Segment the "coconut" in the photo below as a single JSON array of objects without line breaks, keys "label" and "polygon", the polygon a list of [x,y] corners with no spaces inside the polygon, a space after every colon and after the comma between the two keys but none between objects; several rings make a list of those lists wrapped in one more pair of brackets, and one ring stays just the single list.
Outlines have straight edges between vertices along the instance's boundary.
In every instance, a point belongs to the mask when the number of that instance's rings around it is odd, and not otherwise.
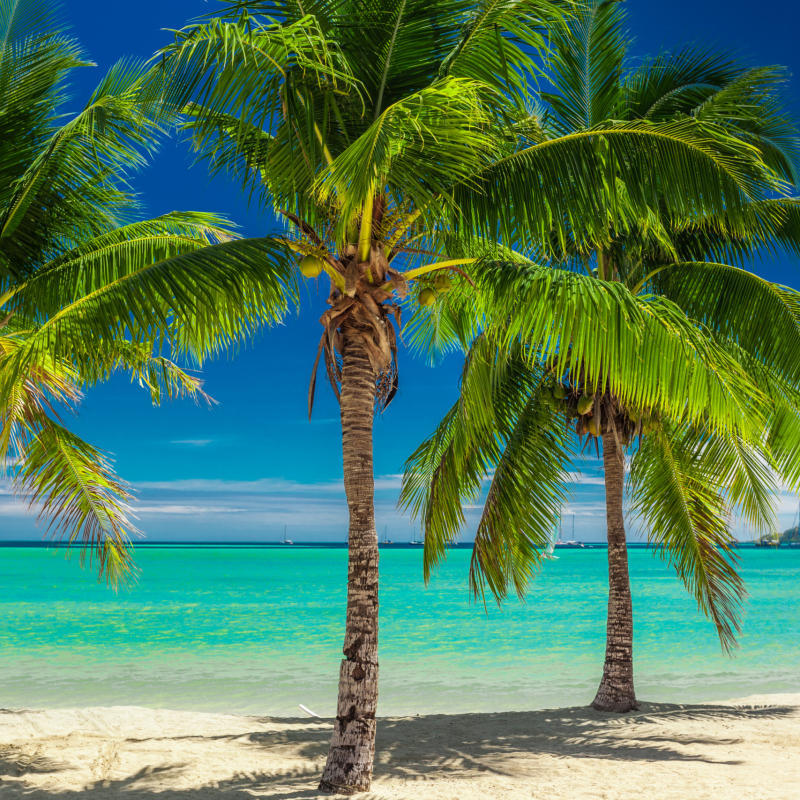
[{"label": "coconut", "polygon": [[436,301],[436,292],[429,288],[424,288],[419,294],[418,301],[421,306],[429,306],[433,305]]},{"label": "coconut", "polygon": [[592,434],[593,436],[598,437],[602,434],[597,424],[597,418],[593,416],[589,418],[586,425],[588,432]]},{"label": "coconut", "polygon": [[452,278],[446,274],[440,274],[436,276],[434,284],[435,288],[438,292],[446,292],[451,290],[453,286]]},{"label": "coconut", "polygon": [[578,413],[582,415],[587,413],[591,411],[593,406],[593,397],[585,395],[580,398],[577,405]]},{"label": "coconut", "polygon": [[555,388],[553,393],[555,398],[562,400],[567,397],[567,392],[566,388],[562,385],[558,384]]},{"label": "coconut", "polygon": [[301,271],[304,276],[308,278],[316,278],[323,272],[324,266],[321,259],[314,255],[306,255],[301,261],[299,265]]}]

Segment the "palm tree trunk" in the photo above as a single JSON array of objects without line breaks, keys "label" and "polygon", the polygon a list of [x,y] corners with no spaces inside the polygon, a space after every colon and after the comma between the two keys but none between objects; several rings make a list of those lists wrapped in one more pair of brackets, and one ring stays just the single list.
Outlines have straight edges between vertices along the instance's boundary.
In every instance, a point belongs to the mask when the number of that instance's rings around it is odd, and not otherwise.
[{"label": "palm tree trunk", "polygon": [[600,711],[623,713],[638,709],[633,682],[633,617],[623,512],[624,462],[612,430],[603,434],[603,452],[605,480],[607,516],[609,587],[606,653],[602,681],[591,707]]},{"label": "palm tree trunk", "polygon": [[332,740],[326,764],[319,787],[321,791],[351,794],[369,790],[374,759],[378,689],[378,610],[379,550],[374,518],[374,495],[372,431],[376,388],[374,371],[362,345],[345,331],[340,405],[343,439],[344,480],[349,512],[349,554],[346,628],[343,650],[345,657],[340,666],[338,705]]}]

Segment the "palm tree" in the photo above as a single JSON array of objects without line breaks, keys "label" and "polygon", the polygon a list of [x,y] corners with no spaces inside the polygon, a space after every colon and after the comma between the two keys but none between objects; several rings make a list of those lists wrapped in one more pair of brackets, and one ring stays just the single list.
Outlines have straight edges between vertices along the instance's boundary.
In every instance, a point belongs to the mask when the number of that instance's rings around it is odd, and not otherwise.
[{"label": "palm tree", "polygon": [[[753,526],[773,528],[774,473],[793,485],[797,482],[797,294],[767,282],[740,267],[760,251],[783,248],[800,255],[800,205],[788,199],[758,199],[722,213],[677,215],[663,210],[613,229],[606,245],[593,251],[574,237],[541,248],[558,256],[549,267],[505,267],[508,277],[493,314],[503,322],[473,342],[465,368],[460,399],[435,432],[408,461],[401,502],[423,516],[426,532],[426,571],[439,561],[464,520],[457,503],[479,494],[483,475],[495,469],[476,539],[472,587],[480,595],[485,581],[499,599],[511,582],[522,593],[540,555],[538,549],[566,495],[566,464],[575,451],[575,437],[602,442],[608,527],[609,595],[606,655],[602,680],[592,707],[621,713],[637,708],[633,679],[633,622],[623,515],[624,453],[636,441],[629,479],[632,506],[646,524],[650,541],[675,567],[703,611],[713,619],[725,651],[735,646],[738,605],[744,595],[726,521],[732,506],[740,505]],[[783,75],[777,68],[750,69],[723,54],[695,47],[661,55],[625,73],[627,44],[619,5],[592,1],[579,8],[568,27],[555,32],[550,78],[554,87],[535,110],[543,138],[556,139],[605,124],[604,119],[690,118],[715,125],[759,151],[766,167],[761,198],[795,180],[800,150],[794,123],[784,110],[777,87]],[[735,399],[747,412],[730,427],[711,423],[721,397],[704,386],[706,411],[694,414],[693,387],[676,385],[666,366],[658,332],[645,330],[658,318],[666,325],[679,327],[716,361],[720,388],[732,400],[736,395],[725,374],[752,385],[753,400]],[[593,359],[612,330],[616,338],[615,358],[629,370],[628,383],[655,381],[666,394],[636,401]],[[619,333],[618,310],[603,297],[611,292],[624,302],[630,315],[647,314],[638,339]],[[475,329],[461,318],[475,310],[455,297],[438,328],[457,332]],[[446,339],[430,320],[418,320],[415,340]],[[532,368],[525,381],[515,374],[521,362]],[[509,343],[525,352],[501,352]]]},{"label": "palm tree", "polygon": [[223,220],[209,214],[174,212],[151,220],[136,220],[137,204],[125,181],[156,145],[165,110],[143,99],[151,74],[142,64],[120,63],[110,70],[78,115],[66,116],[63,107],[68,79],[73,70],[90,65],[74,40],[64,34],[47,4],[33,0],[1,0],[0,5],[0,465],[10,470],[15,491],[36,507],[54,535],[82,544],[81,555],[96,559],[100,575],[115,584],[130,572],[129,536],[134,530],[125,514],[130,493],[103,454],[65,427],[62,416],[80,402],[83,390],[121,369],[149,390],[154,403],[183,394],[204,400],[201,382],[166,356],[188,355],[193,363],[283,311],[287,284],[281,254],[272,243],[237,240]]},{"label": "palm tree", "polygon": [[[378,691],[378,545],[373,508],[372,420],[393,398],[398,387],[396,323],[400,322],[402,301],[415,300],[436,317],[437,298],[452,291],[470,291],[472,279],[464,269],[496,248],[498,236],[513,242],[551,237],[563,242],[579,229],[584,244],[607,240],[609,219],[648,212],[654,197],[641,172],[671,177],[682,189],[667,196],[666,207],[674,213],[701,208],[711,213],[739,207],[755,177],[748,149],[711,125],[701,130],[690,123],[610,123],[591,132],[544,142],[527,108],[530,78],[540,71],[532,54],[543,52],[545,30],[564,24],[559,5],[542,0],[505,0],[501,3],[416,0],[293,3],[265,0],[237,0],[228,15],[184,28],[159,56],[161,102],[183,110],[197,151],[212,171],[228,172],[261,204],[286,220],[289,232],[280,239],[302,257],[298,269],[307,278],[327,275],[331,287],[309,393],[310,414],[319,360],[341,404],[345,488],[350,515],[347,619],[333,739],[320,789],[350,793],[370,788]],[[605,173],[612,162],[625,192],[611,210],[599,200],[608,193]],[[598,136],[606,143],[608,154],[596,152]],[[680,356],[679,372],[692,361]]]}]

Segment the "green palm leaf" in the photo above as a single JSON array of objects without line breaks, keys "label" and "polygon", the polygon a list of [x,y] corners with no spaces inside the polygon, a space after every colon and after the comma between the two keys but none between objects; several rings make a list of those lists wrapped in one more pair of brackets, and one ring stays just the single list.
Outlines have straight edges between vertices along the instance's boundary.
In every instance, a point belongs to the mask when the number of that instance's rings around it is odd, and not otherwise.
[{"label": "green palm leaf", "polygon": [[[484,167],[467,182],[454,188],[453,198],[462,215],[456,220],[460,226],[489,237],[499,232],[507,244],[521,242],[528,246],[547,241],[551,231],[570,231],[581,249],[592,248],[607,238],[609,225],[615,222],[624,225],[662,204],[670,212],[689,219],[700,213],[727,213],[733,224],[738,222],[745,202],[763,197],[764,171],[748,166],[756,152],[710,126],[701,127],[688,120],[659,125],[638,122],[606,125],[526,148]],[[625,206],[615,194],[617,178],[625,185]],[[501,214],[502,208],[514,208],[513,224]],[[606,156],[597,153],[597,141],[603,141],[608,149]],[[779,184],[766,175],[768,185],[779,188]],[[560,232],[562,247],[567,235]]]},{"label": "green palm leaf", "polygon": [[772,369],[784,375],[789,382],[796,383],[800,378],[800,294],[791,288],[769,282],[746,270],[724,264],[704,262],[691,262],[671,265],[661,270],[655,278],[660,295],[667,298],[684,310],[686,314],[726,337],[736,340],[739,346],[753,354]]},{"label": "green palm leaf", "polygon": [[80,556],[82,566],[87,556],[90,564],[95,561],[100,577],[115,586],[130,579],[133,570],[129,549],[130,535],[136,531],[127,518],[130,490],[115,474],[104,454],[56,423],[49,421],[38,430],[25,451],[25,458],[14,479],[13,490],[28,501],[29,505],[38,510],[40,520],[46,521],[53,537],[64,538],[71,544],[81,543]]},{"label": "green palm leaf", "polygon": [[722,448],[707,452],[708,432],[685,425],[666,431],[664,435],[647,437],[632,463],[630,477],[631,508],[645,521],[649,539],[675,568],[679,576],[696,599],[699,607],[715,624],[724,651],[731,651],[736,645],[735,635],[740,631],[738,620],[741,603],[746,594],[742,580],[736,571],[737,558],[727,545],[731,533],[725,521],[729,510],[725,498],[725,485],[716,470],[726,454]]},{"label": "green palm leaf", "polygon": [[605,380],[612,392],[631,408],[663,408],[680,417],[684,415],[692,419],[708,418],[720,427],[754,436],[768,413],[768,401],[736,359],[716,343],[676,305],[665,298],[650,295],[635,298],[621,283],[602,281],[566,271],[539,266],[495,263],[474,272],[486,308],[491,308],[498,324],[491,333],[501,348],[517,338],[526,343],[532,353],[555,360],[557,374],[564,374],[571,365],[583,365],[587,382],[596,386]]},{"label": "green palm leaf", "polygon": [[522,598],[538,565],[541,550],[546,546],[566,497],[565,482],[572,449],[558,422],[558,415],[543,401],[539,375],[531,372],[528,358],[518,346],[498,357],[489,341],[479,338],[469,353],[462,381],[461,396],[431,436],[407,459],[399,504],[421,519],[425,533],[425,578],[446,556],[447,547],[465,527],[464,504],[478,501],[486,480],[490,484],[477,529],[470,570],[470,586],[476,598],[484,599],[487,587],[499,602],[507,596],[509,585]]},{"label": "green palm leaf", "polygon": [[610,119],[621,119],[622,89],[620,79],[629,43],[624,28],[625,14],[621,2],[583,2],[578,4],[564,26],[555,29],[552,41],[552,53],[548,61],[548,77],[559,92],[543,92],[542,96],[554,113],[561,134],[582,129],[589,129]]},{"label": "green palm leaf", "polygon": [[[24,317],[39,318],[56,313],[66,305],[135,272],[143,266],[165,261],[176,255],[199,250],[207,246],[237,238],[226,225],[226,221],[212,214],[189,212],[173,212],[156,218],[130,223],[81,241],[73,247],[59,253],[40,267],[22,284],[6,283],[10,290],[3,298],[7,310]],[[5,286],[0,281],[0,294]]]},{"label": "green palm leaf", "polygon": [[188,252],[154,263],[145,258],[142,265],[78,298],[50,317],[27,337],[9,376],[10,380],[46,354],[71,361],[90,374],[104,338],[128,338],[137,343],[154,342],[160,346],[168,344],[178,353],[189,353],[197,362],[231,344],[240,342],[264,325],[277,320],[285,310],[293,278],[283,244],[279,239],[260,239],[235,240]]}]

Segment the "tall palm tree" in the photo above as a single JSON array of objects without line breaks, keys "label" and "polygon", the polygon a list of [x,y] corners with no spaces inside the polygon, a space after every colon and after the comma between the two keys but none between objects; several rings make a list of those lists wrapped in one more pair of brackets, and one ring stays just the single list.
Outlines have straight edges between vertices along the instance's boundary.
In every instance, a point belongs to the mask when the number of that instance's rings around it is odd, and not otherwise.
[{"label": "tall palm tree", "polygon": [[[496,331],[480,337],[470,350],[458,404],[408,462],[402,501],[425,519],[427,570],[445,554],[443,548],[464,522],[457,503],[479,491],[481,477],[474,464],[494,473],[476,540],[472,586],[480,592],[484,576],[498,598],[512,581],[521,592],[539,558],[538,545],[565,497],[566,462],[574,452],[574,436],[602,441],[606,488],[609,576],[607,643],[603,677],[592,707],[604,711],[627,712],[637,707],[633,678],[633,621],[623,514],[624,451],[636,442],[629,479],[633,509],[643,517],[649,536],[715,623],[724,650],[734,647],[738,604],[745,592],[728,545],[727,514],[738,503],[754,526],[773,527],[774,472],[795,485],[797,469],[797,293],[768,283],[740,267],[761,251],[781,249],[800,255],[800,207],[795,199],[755,199],[733,212],[679,215],[661,211],[613,228],[608,242],[593,251],[573,237],[541,247],[558,256],[549,268],[513,267],[501,299],[501,348],[515,335],[533,371],[527,381],[509,382]],[[786,190],[798,173],[798,133],[780,98],[781,69],[749,69],[723,53],[693,47],[663,54],[625,72],[627,45],[620,6],[592,0],[579,8],[567,27],[556,31],[549,78],[553,86],[534,110],[544,140],[596,129],[607,118],[652,120],[689,118],[721,128],[759,151],[765,168],[763,197]],[[670,384],[655,333],[638,345],[621,335],[616,357],[626,364],[631,380],[656,378],[667,391],[667,400],[632,401],[603,368],[591,367],[582,337],[604,338],[618,326],[607,318],[620,312],[600,298],[612,291],[639,312],[688,328],[731,359],[718,373],[745,371],[754,391],[750,413],[763,421],[760,430],[744,417],[731,427],[712,424],[716,393],[707,393],[708,413],[692,415],[692,390]],[[441,327],[453,333],[475,329],[458,316],[474,312],[474,303],[454,300],[435,326],[430,319],[419,319],[414,335],[419,342],[442,339]],[[537,450],[549,435],[558,442],[547,458]],[[532,428],[530,404],[547,406],[535,412],[543,430]],[[589,319],[580,317],[580,308],[594,309]],[[567,316],[556,322],[553,311]]]},{"label": "tall palm tree", "polygon": [[90,65],[75,41],[63,32],[50,6],[35,0],[0,0],[0,466],[10,471],[15,491],[30,502],[54,534],[82,544],[81,554],[97,560],[100,575],[115,584],[130,571],[129,536],[133,529],[125,513],[130,494],[103,454],[65,427],[62,417],[80,402],[82,390],[122,369],[150,391],[153,402],[184,394],[204,399],[200,381],[170,359],[187,355],[193,363],[284,311],[289,274],[274,242],[239,241],[221,219],[209,214],[175,212],[150,220],[136,220],[138,206],[126,180],[157,144],[165,109],[145,100],[144,89],[150,85],[150,71],[141,64],[121,63],[111,69],[82,110],[71,116],[65,112],[67,82],[73,70]]},{"label": "tall palm tree", "polygon": [[[214,171],[230,172],[262,205],[284,218],[289,230],[282,239],[302,258],[297,269],[309,278],[325,275],[331,287],[309,393],[309,413],[313,402],[317,365],[322,360],[341,407],[345,491],[350,512],[347,619],[333,739],[320,788],[350,793],[370,788],[378,691],[378,541],[373,519],[372,416],[391,402],[398,385],[396,331],[403,303],[415,300],[435,314],[436,299],[456,287],[470,288],[472,278],[463,269],[492,249],[499,235],[511,241],[551,237],[563,242],[580,229],[583,244],[607,240],[609,217],[647,213],[655,198],[642,173],[671,177],[682,190],[669,193],[666,205],[674,214],[696,207],[718,212],[739,207],[755,178],[748,149],[714,126],[612,122],[587,133],[544,143],[527,108],[530,78],[540,71],[532,54],[543,53],[545,31],[564,23],[558,4],[537,0],[451,2],[423,0],[285,2],[281,0],[237,0],[227,15],[177,31],[174,43],[159,54],[161,102],[183,110],[199,156]],[[608,164],[613,162],[626,193],[611,207],[603,202]],[[597,153],[596,138],[604,140],[609,153]],[[692,361],[680,356],[679,372]]]}]

